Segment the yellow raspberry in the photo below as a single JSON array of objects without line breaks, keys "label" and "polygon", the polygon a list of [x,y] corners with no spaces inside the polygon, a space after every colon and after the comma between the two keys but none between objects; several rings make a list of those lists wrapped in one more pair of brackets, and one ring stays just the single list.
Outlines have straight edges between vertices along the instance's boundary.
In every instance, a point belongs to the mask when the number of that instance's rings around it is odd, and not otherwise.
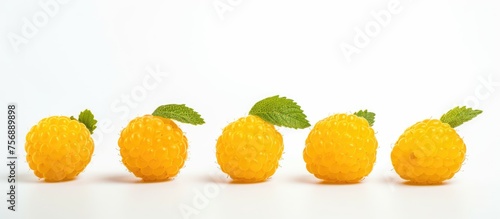
[{"label": "yellow raspberry", "polygon": [[253,182],[262,181],[268,178],[274,174],[278,166],[283,150],[283,138],[273,125],[256,116],[251,115],[241,118],[225,127],[221,136],[218,138],[216,148],[216,155],[222,171],[228,174],[235,180],[246,182]]},{"label": "yellow raspberry", "polygon": [[241,182],[258,182],[266,180],[274,174],[279,164],[282,154],[284,148],[282,135],[275,129],[274,125],[295,128],[304,128],[310,126],[303,112],[300,108],[293,100],[278,96],[274,96],[262,100],[256,103],[252,108],[248,116],[239,119],[226,126],[217,141],[216,148],[216,157],[222,171],[230,176],[233,180]]},{"label": "yellow raspberry", "polygon": [[123,164],[136,176],[141,178],[145,181],[153,181],[164,180],[177,175],[180,169],[182,168],[187,157],[188,142],[182,131],[172,120],[160,117],[149,115],[135,118],[122,131],[118,142]]},{"label": "yellow raspberry", "polygon": [[74,178],[83,171],[90,161],[94,150],[94,142],[91,136],[97,122],[89,110],[86,110],[81,113],[78,121],[71,117],[59,116],[54,116],[42,119],[39,123],[32,127],[26,136],[26,140],[25,149],[27,153],[26,158],[30,168],[33,170],[36,176],[50,182],[70,180]]},{"label": "yellow raspberry", "polygon": [[311,131],[306,140],[306,146],[303,152],[303,157],[308,171],[318,178],[329,182],[338,183],[353,183],[358,182],[368,175],[372,171],[376,158],[376,152],[378,144],[375,134],[371,126],[373,124],[375,114],[367,111],[359,111],[353,115],[345,114],[337,114],[326,118],[318,122]]},{"label": "yellow raspberry", "polygon": [[391,158],[395,171],[404,179],[416,184],[438,184],[453,177],[460,169],[465,158],[466,150],[466,146],[462,139],[456,132],[454,128],[471,119],[480,114],[483,111],[462,107],[456,107],[441,117],[441,120],[433,119],[426,119],[411,126],[400,136],[391,153]]},{"label": "yellow raspberry", "polygon": [[118,143],[122,158],[122,162],[131,173],[145,181],[161,181],[169,179],[177,175],[187,159],[187,154],[188,144],[187,139],[182,131],[172,119],[187,123],[196,124],[202,124],[205,122],[198,113],[184,105],[169,104],[158,107],[152,115],[147,115],[133,119],[122,131]]}]

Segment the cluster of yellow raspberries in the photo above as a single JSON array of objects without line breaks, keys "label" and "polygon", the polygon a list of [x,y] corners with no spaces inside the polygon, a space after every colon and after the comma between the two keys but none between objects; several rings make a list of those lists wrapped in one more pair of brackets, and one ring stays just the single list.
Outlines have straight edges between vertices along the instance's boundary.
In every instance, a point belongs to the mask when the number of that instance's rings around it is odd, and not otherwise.
[{"label": "cluster of yellow raspberries", "polygon": [[[236,181],[249,183],[264,181],[273,175],[277,169],[284,149],[283,137],[274,126],[279,126],[298,129],[311,127],[300,106],[292,100],[284,97],[272,96],[257,102],[251,109],[248,115],[226,125],[216,143],[216,157],[222,171]],[[375,114],[366,110],[362,110],[352,114],[335,114],[318,121],[311,130],[305,141],[303,156],[308,171],[319,179],[333,183],[357,183],[370,174],[376,160],[378,144],[373,127]],[[177,175],[187,159],[188,141],[184,133],[174,121],[196,125],[204,124],[204,120],[197,112],[183,104],[171,104],[158,107],[153,113],[133,119],[121,132],[118,142],[122,162],[129,171],[144,181],[160,181],[167,180]],[[445,114],[439,119],[427,119],[413,125],[404,131],[392,149],[391,158],[395,171],[403,179],[415,184],[437,184],[452,178],[459,170],[465,158],[466,148],[465,144],[454,128],[478,115],[483,111],[462,107],[456,107]],[[94,149],[94,142],[91,136],[97,122],[89,110],[82,111],[78,118],[59,116],[44,118],[27,133],[25,146],[27,162],[36,175],[46,181],[60,181],[71,180],[81,173],[90,162]]]}]

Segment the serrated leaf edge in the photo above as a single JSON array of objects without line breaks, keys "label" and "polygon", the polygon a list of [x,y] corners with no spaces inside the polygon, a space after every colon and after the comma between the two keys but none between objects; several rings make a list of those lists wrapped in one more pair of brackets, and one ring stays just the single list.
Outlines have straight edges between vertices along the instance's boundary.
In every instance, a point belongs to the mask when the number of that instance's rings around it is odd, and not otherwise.
[{"label": "serrated leaf edge", "polygon": [[[448,124],[453,128],[459,127],[461,125],[473,119],[479,115],[483,112],[482,110],[474,109],[464,106],[456,106],[448,111],[440,117],[440,121]],[[459,115],[462,113],[468,112],[471,114],[465,114],[472,117],[468,118],[462,118],[462,120],[457,120],[455,117],[455,121],[443,121],[448,118],[445,117],[451,117],[452,115],[448,115],[451,114],[454,110],[459,110],[459,112],[454,115],[453,116],[457,117]],[[463,115],[459,117],[464,117],[464,115]],[[451,123],[454,122],[456,123]]]},{"label": "serrated leaf edge", "polygon": [[[77,120],[75,117],[71,116],[70,119],[76,120],[81,123],[85,125],[85,127],[89,130],[90,134],[93,134],[94,131],[97,127],[97,125],[96,125],[98,121],[95,118],[95,117],[91,111],[91,110],[86,109],[82,111],[81,111]],[[90,122],[92,123],[88,124],[84,121],[92,121]],[[89,114],[85,113],[88,112]]]},{"label": "serrated leaf edge", "polygon": [[[205,124],[205,121],[199,113],[192,108],[187,106],[185,105],[187,104],[165,104],[167,105],[162,105],[156,108],[152,115],[175,120],[179,122],[186,123],[186,124],[199,125]],[[159,114],[160,113],[172,113],[172,111],[170,112],[159,112],[162,108],[169,107],[167,106],[172,106],[185,108],[191,115],[192,116],[186,115],[179,115],[179,117],[175,117],[171,115]]]},{"label": "serrated leaf edge", "polygon": [[[250,110],[248,114],[251,115],[257,116],[266,121],[272,124],[277,126],[297,129],[301,129],[306,128],[311,126],[309,120],[308,122],[307,117],[301,107],[301,106],[292,99],[285,97],[280,97],[279,95],[275,95],[263,99],[255,103]],[[265,103],[265,101],[271,101],[276,98],[276,101],[290,101],[288,102],[295,107],[280,108],[281,112],[272,112],[260,111],[257,107],[261,104]],[[283,122],[275,118],[277,117],[281,117],[285,116],[293,121],[294,125],[288,124],[283,124]],[[265,115],[271,115],[274,114],[277,114],[273,116],[262,116]],[[294,114],[296,116],[290,116]]]},{"label": "serrated leaf edge", "polygon": [[[376,113],[369,111],[365,109],[366,110],[360,110],[354,113],[353,114],[366,120],[370,126],[371,127],[373,126],[376,120],[375,121]],[[373,116],[373,120],[372,120],[369,118],[365,117],[366,114],[369,114]]]}]

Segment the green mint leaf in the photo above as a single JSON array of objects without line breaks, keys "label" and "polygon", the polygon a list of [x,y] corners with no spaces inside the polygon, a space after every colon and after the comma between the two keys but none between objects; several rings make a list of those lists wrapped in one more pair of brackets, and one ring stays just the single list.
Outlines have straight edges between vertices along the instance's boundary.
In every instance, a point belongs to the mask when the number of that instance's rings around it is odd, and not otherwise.
[{"label": "green mint leaf", "polygon": [[468,108],[464,106],[460,107],[457,106],[449,111],[443,115],[440,119],[443,123],[447,123],[453,128],[457,127],[466,122],[474,118],[478,115],[482,113],[482,111],[480,110],[475,110],[471,108]]},{"label": "green mint leaf", "polygon": [[[97,128],[96,123],[97,125],[97,120],[94,119],[94,116],[90,110],[86,109],[79,114],[78,121],[84,124],[90,132],[92,135],[93,133],[93,131]],[[75,120],[76,120],[75,117],[71,116],[70,119]]]},{"label": "green mint leaf", "polygon": [[310,124],[302,110],[300,106],[295,102],[291,99],[284,97],[280,97],[277,95],[270,97],[266,98],[256,103],[250,110],[249,114],[257,116],[270,123],[274,125],[292,128],[299,129],[306,128],[310,126]]},{"label": "green mint leaf", "polygon": [[154,116],[158,116],[162,117],[176,120],[180,122],[196,125],[200,125],[205,123],[204,119],[202,118],[200,114],[195,111],[191,108],[188,107],[184,104],[169,104],[167,105],[163,105],[158,107],[152,114]]},{"label": "green mint leaf", "polygon": [[367,110],[361,110],[353,114],[359,117],[361,117],[367,120],[370,126],[374,126],[373,125],[375,121],[375,116],[376,114]]}]

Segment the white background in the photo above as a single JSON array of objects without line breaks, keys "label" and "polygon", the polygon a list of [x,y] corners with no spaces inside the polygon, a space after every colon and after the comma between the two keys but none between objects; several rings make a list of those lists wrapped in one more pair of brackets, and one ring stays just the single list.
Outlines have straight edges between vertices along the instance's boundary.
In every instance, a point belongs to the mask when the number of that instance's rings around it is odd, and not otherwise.
[{"label": "white background", "polygon": [[[0,218],[136,218],[147,216],[162,218],[182,218],[181,208],[193,208],[194,214],[190,218],[430,218],[499,218],[500,142],[498,135],[500,120],[500,47],[499,4],[495,0],[462,1],[400,0],[398,9],[378,32],[370,32],[369,42],[347,59],[340,48],[343,43],[353,45],[357,28],[363,30],[377,21],[371,14],[388,8],[389,0],[323,1],[251,0],[119,1],[88,1],[74,0],[64,4],[44,22],[44,11],[37,1],[1,0],[0,5],[0,85],[1,100],[0,133],[2,143],[6,142],[6,109],[9,102],[18,103],[19,124],[17,212],[7,211],[7,165],[0,165]],[[362,183],[349,185],[324,185],[307,172],[302,157],[305,139],[310,129],[298,130],[279,128],[285,139],[285,153],[276,174],[267,182],[256,184],[232,184],[219,169],[215,157],[215,142],[224,126],[247,113],[255,101],[277,94],[297,100],[312,123],[335,113],[368,109],[377,113],[375,128],[379,142],[377,162],[372,173]],[[134,117],[150,113],[158,106],[166,103],[184,103],[200,112],[208,123],[202,126],[180,125],[190,141],[189,160],[176,179],[166,182],[144,184],[132,176],[120,162],[117,140],[121,129]],[[412,186],[404,184],[390,166],[390,149],[405,128],[425,118],[437,118],[454,106],[464,104],[485,110],[481,116],[457,129],[467,144],[467,160],[455,178],[440,186]],[[53,115],[76,115],[85,108],[92,109],[101,126],[94,135],[97,143],[93,160],[76,180],[60,183],[46,183],[37,179],[25,161],[24,138],[29,128],[45,117]],[[22,29],[38,15],[37,32],[31,36],[23,36]],[[13,34],[27,39],[17,46],[10,42]],[[155,80],[146,68],[159,69],[162,74]],[[0,155],[3,164],[7,155],[6,144],[2,144]],[[218,12],[213,4],[224,6],[231,11]],[[151,86],[141,85],[145,79]]]}]

